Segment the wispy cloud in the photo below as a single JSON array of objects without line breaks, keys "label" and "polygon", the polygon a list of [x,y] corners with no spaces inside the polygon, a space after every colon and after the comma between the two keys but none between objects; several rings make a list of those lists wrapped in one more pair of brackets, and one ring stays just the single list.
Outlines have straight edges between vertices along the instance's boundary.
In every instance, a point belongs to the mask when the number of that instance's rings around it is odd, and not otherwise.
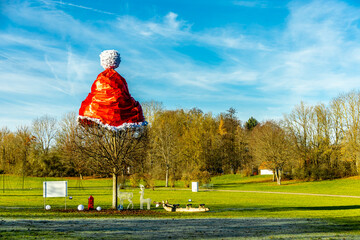
[{"label": "wispy cloud", "polygon": [[[13,100],[4,104],[1,110],[9,112],[8,119],[13,119],[18,115],[18,111],[40,116],[50,112],[60,116],[67,110],[76,110],[89,91],[92,83],[102,70],[99,64],[98,55],[103,49],[116,49],[120,51],[123,60],[118,71],[127,79],[132,94],[138,101],[156,99],[170,106],[194,107],[199,106],[206,110],[223,111],[232,106],[241,108],[240,112],[246,117],[250,115],[267,116],[280,116],[293,105],[304,99],[316,100],[334,97],[338,92],[360,87],[359,75],[360,53],[359,9],[339,1],[295,1],[288,4],[289,14],[281,26],[265,28],[249,31],[230,25],[219,26],[208,28],[194,28],[194,24],[175,11],[169,11],[162,15],[146,19],[133,15],[117,15],[108,11],[61,1],[35,1],[9,2],[1,12],[12,22],[8,27],[0,30],[0,82],[3,86],[0,90],[3,96],[17,98],[24,94],[24,102]],[[106,15],[106,20],[82,21],[68,13],[67,9],[81,9]],[[236,1],[231,4],[252,8],[272,8],[271,1]],[[210,63],[192,52],[202,48],[218,58],[217,63]],[[181,46],[192,46],[191,50],[187,52],[182,50]],[[16,109],[16,104],[23,104]]]},{"label": "wispy cloud", "polygon": [[170,12],[165,16],[163,17],[161,21],[153,21],[151,20],[147,21],[143,21],[134,17],[130,16],[124,16],[118,17],[117,21],[115,25],[120,31],[125,32],[129,35],[141,36],[147,39],[147,40],[161,37],[168,41],[180,38],[182,39],[191,37],[190,31],[191,25],[182,20],[178,20],[178,14]]},{"label": "wispy cloud", "polygon": [[50,4],[48,3],[53,3],[61,5],[69,6],[72,7],[79,8],[91,11],[100,13],[105,14],[112,15],[116,15],[115,13],[104,11],[97,9],[84,6],[61,1],[49,1],[51,0],[47,1],[43,0],[43,2],[47,3]]},{"label": "wispy cloud", "polygon": [[268,6],[268,3],[265,1],[249,0],[247,1],[233,1],[234,5],[236,5],[244,7],[257,7],[264,8]]},{"label": "wispy cloud", "polygon": [[307,4],[298,1],[289,5],[290,13],[287,22],[287,27],[279,38],[277,54],[271,57],[272,64],[271,65],[272,69],[264,77],[263,87],[268,90],[282,88],[292,92],[303,99],[304,97],[327,93],[326,96],[334,96],[340,91],[347,91],[360,86],[353,79],[360,75],[359,60],[354,54],[359,52],[360,45],[359,40],[360,37],[357,22],[360,18],[359,9],[354,8],[342,2],[334,1],[314,1]]}]

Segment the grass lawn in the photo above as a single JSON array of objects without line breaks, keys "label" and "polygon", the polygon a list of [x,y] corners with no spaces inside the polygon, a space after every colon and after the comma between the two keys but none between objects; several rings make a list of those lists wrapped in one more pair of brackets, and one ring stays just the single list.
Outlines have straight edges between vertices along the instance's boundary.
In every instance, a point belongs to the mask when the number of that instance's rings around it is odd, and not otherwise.
[{"label": "grass lawn", "polygon": [[[145,198],[150,198],[154,201],[167,200],[171,203],[178,203],[185,206],[190,198],[194,206],[203,203],[210,208],[211,212],[195,215],[199,217],[294,217],[301,218],[305,217],[318,218],[340,218],[345,217],[357,218],[360,212],[360,198],[356,198],[298,195],[291,195],[249,192],[226,192],[220,190],[283,192],[310,193],[360,196],[359,180],[352,178],[327,181],[312,182],[284,181],[281,187],[271,181],[271,177],[267,176],[242,177],[238,175],[226,175],[212,178],[215,191],[208,191],[203,189],[199,192],[195,193],[183,188],[180,182],[176,188],[169,188],[159,187],[164,182],[158,182],[155,190],[147,189],[145,193]],[[56,211],[64,208],[64,198],[46,198],[46,204],[52,205],[52,211],[43,211],[44,199],[42,195],[42,182],[52,180],[68,180],[68,194],[72,199],[66,198],[67,209],[75,209],[80,204],[87,206],[88,198],[91,194],[95,199],[95,205],[106,209],[111,207],[112,195],[112,179],[91,179],[79,181],[73,178],[26,178],[24,182],[24,189],[22,189],[22,177],[5,176],[5,189],[0,190],[0,217],[35,217],[39,216],[48,217],[55,217],[59,214],[66,216],[81,216],[81,213],[60,213]],[[139,210],[139,188],[127,188],[126,191],[134,192],[134,208]],[[154,217],[169,216],[169,214],[157,214],[165,211],[161,208],[155,208],[153,205],[152,210],[157,213]],[[193,217],[193,214],[170,214],[170,216],[181,217]],[[91,217],[91,214],[85,215]]]},{"label": "grass lawn", "polygon": [[[194,193],[189,189],[182,188],[182,184],[178,183],[177,188],[166,188],[159,186],[164,183],[159,181],[154,191],[150,189],[145,189],[145,198],[150,198],[154,201],[167,200],[171,203],[178,203],[184,207],[191,198],[194,207],[204,202],[211,211],[206,213],[190,214],[169,213],[160,207],[156,208],[152,204],[152,210],[141,215],[135,214],[125,215],[119,213],[110,215],[95,211],[87,212],[74,211],[78,205],[82,204],[86,207],[90,194],[95,198],[95,206],[100,206],[104,209],[110,209],[112,198],[112,179],[90,179],[80,182],[76,179],[54,178],[26,178],[24,182],[24,189],[22,189],[23,181],[21,177],[7,176],[4,179],[0,178],[0,186],[6,186],[5,190],[0,188],[0,218],[9,219],[55,219],[64,218],[68,219],[85,217],[89,219],[122,218],[137,218],[148,217],[160,219],[166,218],[287,218],[321,219],[342,227],[341,231],[350,232],[356,234],[360,233],[360,198],[303,195],[245,192],[238,191],[258,191],[326,194],[360,196],[359,179],[351,178],[328,181],[311,182],[289,181],[284,181],[282,186],[278,186],[271,181],[271,177],[267,176],[242,177],[238,175],[227,175],[212,178],[213,192],[202,188],[200,192]],[[43,210],[44,200],[42,196],[42,184],[44,180],[48,181],[55,180],[68,180],[68,194],[72,199],[66,198],[67,209],[75,209],[71,212],[60,211],[64,208],[64,198],[47,198],[46,203],[53,208],[49,211]],[[134,192],[134,209],[139,209],[139,188],[127,188],[126,191]]]},{"label": "grass lawn", "polygon": [[275,183],[271,181],[272,178],[268,176],[264,176],[242,177],[239,175],[226,175],[212,178],[212,183],[215,189],[225,189],[257,191],[291,192],[304,193],[329,194],[341,195],[345,195],[360,196],[360,181],[358,177],[354,177],[350,178],[342,179],[319,181],[308,182],[292,180],[288,181],[282,181],[282,185],[280,186]]}]

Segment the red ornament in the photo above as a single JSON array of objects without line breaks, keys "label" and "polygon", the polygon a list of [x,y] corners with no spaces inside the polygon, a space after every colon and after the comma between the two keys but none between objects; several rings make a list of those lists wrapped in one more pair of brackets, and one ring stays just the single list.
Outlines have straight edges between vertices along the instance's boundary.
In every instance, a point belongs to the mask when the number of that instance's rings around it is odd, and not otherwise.
[{"label": "red ornament", "polygon": [[91,194],[90,197],[88,199],[88,210],[94,210],[94,198]]},{"label": "red ornament", "polygon": [[121,130],[130,127],[147,125],[146,124],[141,106],[134,98],[132,98],[129,92],[126,80],[111,67],[100,73],[91,88],[91,92],[82,103],[79,112],[78,121],[82,124],[91,125],[98,124],[113,130]]}]

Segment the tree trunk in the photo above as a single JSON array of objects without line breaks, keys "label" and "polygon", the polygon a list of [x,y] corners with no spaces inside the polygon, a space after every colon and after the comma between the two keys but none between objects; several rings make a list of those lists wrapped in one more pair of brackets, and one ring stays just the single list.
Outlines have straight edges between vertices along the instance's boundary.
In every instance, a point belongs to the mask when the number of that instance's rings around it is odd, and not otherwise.
[{"label": "tree trunk", "polygon": [[117,179],[118,177],[116,173],[113,173],[113,194],[112,207],[113,209],[117,209]]},{"label": "tree trunk", "polygon": [[280,185],[281,185],[281,169],[279,169],[277,168],[275,172],[276,172],[277,184]]},{"label": "tree trunk", "polygon": [[166,168],[166,182],[165,187],[168,187],[169,181],[169,169],[167,165]]},{"label": "tree trunk", "polygon": [[276,180],[276,169],[273,169],[273,182],[277,181]]}]

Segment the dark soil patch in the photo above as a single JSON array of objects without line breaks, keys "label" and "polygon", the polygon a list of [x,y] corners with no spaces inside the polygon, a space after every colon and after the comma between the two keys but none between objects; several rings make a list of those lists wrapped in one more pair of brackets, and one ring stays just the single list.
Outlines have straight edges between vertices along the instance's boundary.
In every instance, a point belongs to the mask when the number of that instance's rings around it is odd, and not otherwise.
[{"label": "dark soil patch", "polygon": [[136,209],[124,210],[104,209],[100,210],[102,211],[84,209],[83,211],[79,211],[75,209],[71,209],[63,210],[65,209],[60,209],[55,211],[58,211],[56,212],[69,213],[90,214],[91,215],[110,215],[129,216],[147,216],[162,215],[166,212],[155,211],[151,210],[140,210]]}]

